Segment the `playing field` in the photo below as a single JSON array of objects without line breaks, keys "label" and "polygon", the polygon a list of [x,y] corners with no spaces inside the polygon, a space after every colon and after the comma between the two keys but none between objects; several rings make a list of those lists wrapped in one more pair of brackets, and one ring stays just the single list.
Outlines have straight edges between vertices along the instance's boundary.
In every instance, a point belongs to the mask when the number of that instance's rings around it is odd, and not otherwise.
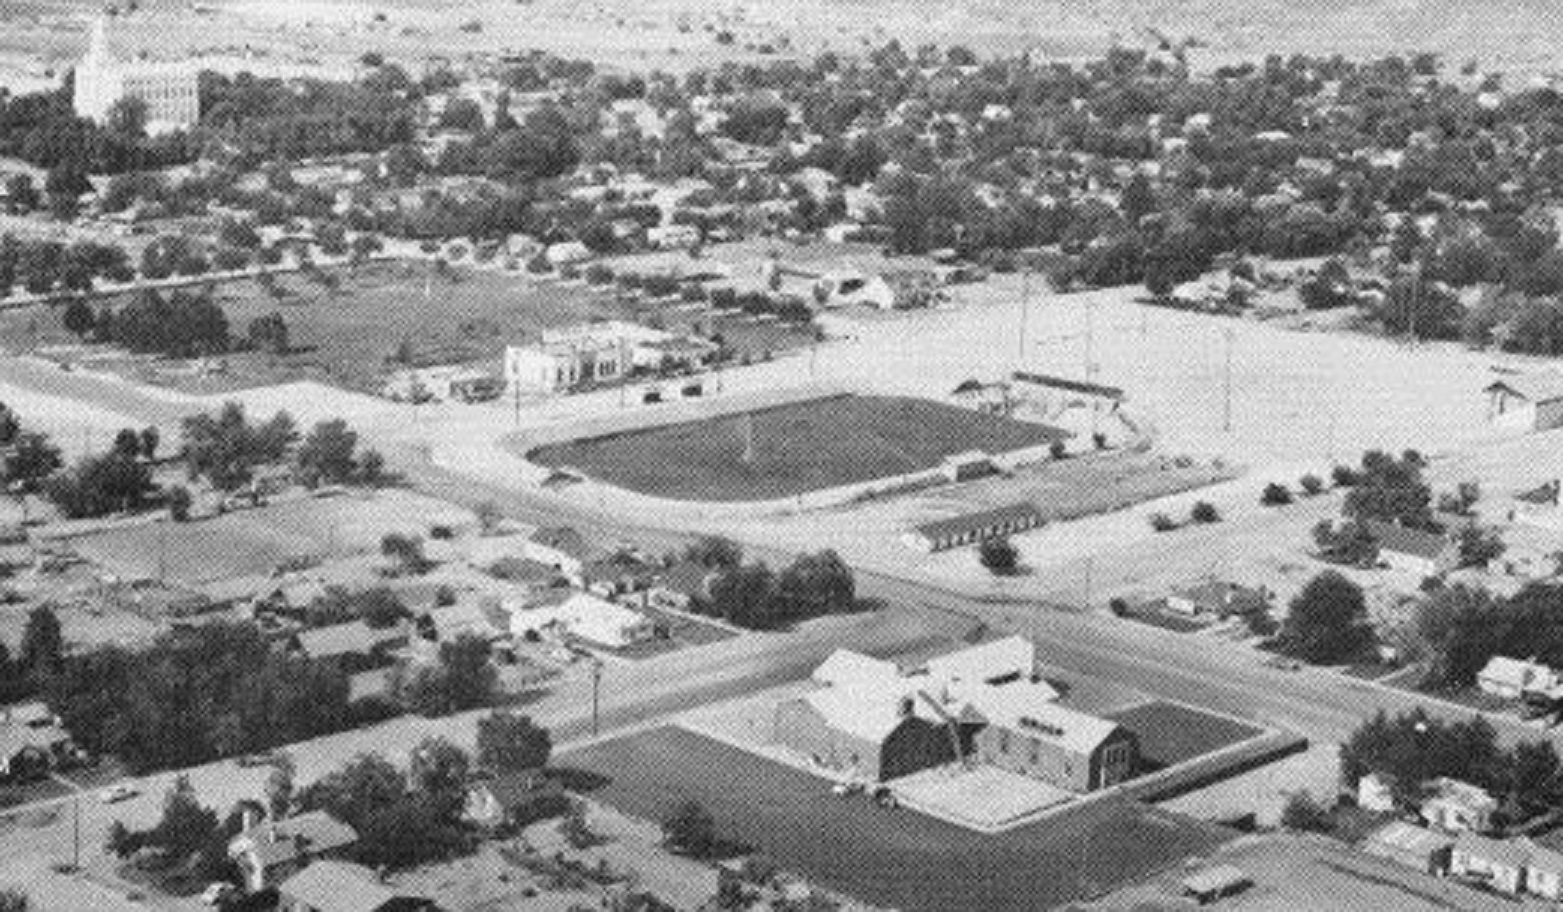
[{"label": "playing field", "polygon": [[988,836],[905,809],[889,811],[865,801],[836,799],[822,779],[681,729],[663,728],[570,751],[557,759],[557,765],[587,771],[609,780],[594,796],[631,814],[657,821],[676,801],[695,799],[714,815],[719,837],[746,844],[780,866],[880,907],[922,912],[1001,912],[1050,908],[1144,876],[1211,849],[1224,840],[1223,831],[1123,800],[1103,800],[1044,822]]},{"label": "playing field", "polygon": [[1047,444],[1066,435],[1053,427],[1010,420],[916,398],[847,395],[806,401],[740,414],[597,437],[541,447],[528,455],[532,460],[553,467],[568,466],[598,480],[639,493],[682,500],[740,501],[777,499],[935,468],[949,455],[975,450],[997,454]]}]

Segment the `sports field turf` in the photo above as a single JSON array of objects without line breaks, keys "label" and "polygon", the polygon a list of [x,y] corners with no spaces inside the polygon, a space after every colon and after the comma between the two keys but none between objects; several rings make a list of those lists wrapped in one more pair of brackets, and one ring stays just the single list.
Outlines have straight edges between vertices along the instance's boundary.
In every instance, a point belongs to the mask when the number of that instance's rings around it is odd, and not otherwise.
[{"label": "sports field turf", "polygon": [[913,912],[1032,912],[1093,895],[1174,865],[1189,855],[1204,854],[1227,838],[1223,830],[1120,799],[1100,801],[1029,826],[993,836],[967,830],[906,809],[884,810],[867,801],[833,797],[825,780],[681,729],[661,728],[571,751],[556,759],[559,766],[587,771],[609,779],[593,796],[634,815],[657,821],[676,801],[695,799],[715,816],[719,838],[741,842],[790,871],[878,906]]},{"label": "sports field turf", "polygon": [[529,455],[534,461],[553,467],[568,466],[604,482],[643,494],[684,500],[739,501],[776,499],[935,468],[948,456],[974,450],[997,454],[1043,445],[1067,436],[1062,430],[913,398],[846,395],[800,402],[752,412],[621,433],[541,447]]}]

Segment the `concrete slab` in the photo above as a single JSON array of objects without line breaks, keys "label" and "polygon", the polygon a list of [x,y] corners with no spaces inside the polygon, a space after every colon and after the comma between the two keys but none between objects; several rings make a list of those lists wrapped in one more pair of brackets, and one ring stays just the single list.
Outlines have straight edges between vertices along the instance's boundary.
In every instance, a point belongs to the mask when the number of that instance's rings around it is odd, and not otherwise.
[{"label": "concrete slab", "polygon": [[1007,827],[1047,809],[1069,802],[1075,795],[1030,777],[988,766],[983,765],[967,768],[954,766],[931,769],[889,783],[900,801],[905,805],[935,816],[986,831]]}]

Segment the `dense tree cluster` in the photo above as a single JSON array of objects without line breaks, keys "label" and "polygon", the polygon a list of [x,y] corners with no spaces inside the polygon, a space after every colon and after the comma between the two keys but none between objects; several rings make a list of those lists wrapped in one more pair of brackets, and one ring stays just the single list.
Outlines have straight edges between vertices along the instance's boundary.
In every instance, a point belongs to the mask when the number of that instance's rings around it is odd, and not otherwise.
[{"label": "dense tree cluster", "polygon": [[697,546],[697,554],[718,571],[709,588],[709,598],[697,601],[697,608],[741,626],[759,629],[772,629],[815,617],[851,611],[856,608],[855,579],[851,569],[833,549],[802,555],[780,573],[773,572],[764,562],[743,563],[741,550],[726,540],[714,539]]},{"label": "dense tree cluster", "polygon": [[227,402],[216,415],[205,413],[185,418],[182,427],[183,447],[187,469],[192,480],[203,478],[220,491],[235,491],[253,481],[257,469],[264,465],[282,463],[297,440],[297,430],[292,418],[285,412],[279,412],[266,422],[251,424],[239,402]]},{"label": "dense tree cluster", "polygon": [[104,307],[93,322],[92,331],[98,341],[120,345],[134,352],[181,358],[216,355],[227,352],[231,343],[229,323],[223,309],[212,298],[209,292],[172,291],[166,295],[154,289],[143,289],[135,294],[130,301],[116,310]]},{"label": "dense tree cluster", "polygon": [[1292,602],[1277,638],[1277,644],[1284,652],[1314,663],[1329,664],[1359,660],[1374,643],[1374,633],[1369,625],[1365,599],[1360,587],[1335,571],[1324,571],[1310,581]]},{"label": "dense tree cluster", "polygon": [[1554,666],[1563,665],[1563,586],[1550,583],[1533,583],[1507,599],[1482,590],[1461,586],[1442,587],[1432,592],[1417,609],[1413,633],[1415,649],[1424,665],[1424,685],[1435,688],[1461,688],[1473,685],[1480,670],[1495,656],[1530,658]]},{"label": "dense tree cluster", "polygon": [[116,755],[137,772],[185,766],[301,740],[342,729],[351,723],[347,677],[333,664],[281,654],[251,625],[215,623],[171,630],[142,651],[110,645],[67,656],[59,673],[50,676],[43,691],[50,706],[64,721],[78,743],[92,752]]}]

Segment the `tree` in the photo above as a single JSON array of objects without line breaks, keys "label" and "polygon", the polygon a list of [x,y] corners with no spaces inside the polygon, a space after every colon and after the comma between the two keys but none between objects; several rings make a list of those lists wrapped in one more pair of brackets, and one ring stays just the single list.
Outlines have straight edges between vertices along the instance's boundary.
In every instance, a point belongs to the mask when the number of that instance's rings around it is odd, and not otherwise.
[{"label": "tree", "polygon": [[29,611],[22,638],[19,657],[21,666],[35,687],[41,687],[46,680],[59,673],[64,665],[65,643],[61,624],[51,607],[47,605],[38,605]]},{"label": "tree", "polygon": [[701,859],[709,857],[716,847],[717,843],[714,817],[701,805],[691,799],[679,803],[669,810],[662,820],[662,830],[666,843],[676,851]]},{"label": "tree", "polygon": [[142,457],[150,462],[155,460],[160,441],[160,430],[155,426],[146,426],[140,433],[140,452]]},{"label": "tree", "polygon": [[776,599],[775,575],[764,563],[755,563],[728,570],[719,574],[710,585],[710,601],[712,609],[716,614],[737,625],[757,629],[771,629],[785,620]]},{"label": "tree", "polygon": [[1198,501],[1191,507],[1190,518],[1193,522],[1201,524],[1212,524],[1220,521],[1221,517],[1218,509],[1208,501]]},{"label": "tree", "polygon": [[795,620],[849,611],[855,604],[855,578],[853,572],[836,551],[828,549],[817,553],[801,555],[777,577],[774,597],[779,603],[778,609]]},{"label": "tree", "polygon": [[1503,648],[1503,641],[1510,626],[1504,606],[1486,589],[1455,585],[1443,587],[1429,594],[1417,607],[1413,623],[1413,631],[1423,665],[1423,685],[1435,688],[1457,688],[1471,685],[1488,660]]},{"label": "tree", "polygon": [[487,535],[493,534],[498,528],[503,516],[498,504],[491,500],[485,500],[477,505],[474,512],[482,534]]},{"label": "tree", "polygon": [[91,307],[84,298],[76,297],[71,300],[64,309],[62,316],[62,323],[65,329],[80,338],[84,339],[92,333],[96,326],[96,319]]},{"label": "tree", "polygon": [[1435,528],[1431,514],[1431,489],[1423,479],[1421,460],[1408,453],[1399,458],[1381,451],[1369,451],[1362,457],[1362,467],[1345,499],[1343,510],[1347,516],[1360,520],[1372,519],[1422,529]]},{"label": "tree", "polygon": [[112,452],[116,455],[130,459],[135,459],[139,457],[141,452],[141,442],[140,435],[134,428],[122,428],[117,432],[112,445]]},{"label": "tree", "polygon": [[1364,524],[1354,520],[1335,522],[1326,519],[1319,522],[1313,529],[1313,535],[1320,558],[1333,563],[1359,567],[1370,567],[1376,561],[1379,549],[1377,542]]},{"label": "tree", "polygon": [[479,763],[486,768],[502,773],[524,772],[544,768],[551,754],[552,743],[549,731],[535,724],[531,717],[506,710],[497,710],[478,720],[477,735],[477,754]]},{"label": "tree", "polygon": [[1280,820],[1282,826],[1290,830],[1302,832],[1330,833],[1333,829],[1333,823],[1328,809],[1321,804],[1308,791],[1300,791],[1290,794],[1283,808]]},{"label": "tree", "polygon": [[182,427],[186,465],[192,479],[205,477],[219,491],[232,492],[250,483],[257,467],[281,461],[298,437],[292,418],[285,412],[279,412],[263,425],[253,425],[248,421],[243,406],[235,402],[227,402],[215,416],[205,413],[185,418]]},{"label": "tree", "polygon": [[743,551],[741,545],[729,539],[718,536],[704,536],[685,549],[685,559],[714,570],[730,570],[739,566],[743,559]]},{"label": "tree", "polygon": [[21,173],[10,175],[6,182],[8,206],[13,214],[28,214],[39,207],[41,200],[37,187],[30,175]]},{"label": "tree", "polygon": [[1279,506],[1290,504],[1293,498],[1290,490],[1285,485],[1275,482],[1271,482],[1266,485],[1261,494],[1260,503],[1266,506]]},{"label": "tree", "polygon": [[356,826],[360,834],[353,853],[360,863],[392,869],[404,868],[450,856],[468,846],[468,839],[456,819],[461,805],[442,795],[417,794],[374,808]]},{"label": "tree", "polygon": [[193,503],[193,498],[188,488],[182,485],[174,485],[167,490],[166,501],[170,518],[176,522],[185,522],[189,520]]},{"label": "tree", "polygon": [[472,634],[462,634],[454,640],[442,643],[439,652],[440,665],[445,670],[448,699],[452,711],[463,711],[485,706],[491,701],[497,680],[497,672],[491,661],[491,650],[489,642]]},{"label": "tree", "polygon": [[295,784],[296,768],[290,754],[282,753],[274,757],[264,785],[265,800],[268,813],[274,821],[284,818],[291,812],[295,794]]},{"label": "tree", "polygon": [[251,344],[257,348],[278,355],[286,355],[291,349],[288,325],[279,312],[273,312],[253,319],[248,325],[247,336]]},{"label": "tree", "polygon": [[180,774],[166,795],[161,819],[153,830],[152,841],[171,857],[183,860],[209,844],[217,833],[219,821],[215,811],[200,804],[188,777]]},{"label": "tree", "polygon": [[135,457],[116,451],[102,456],[83,458],[70,471],[51,478],[43,492],[69,518],[98,517],[120,512],[133,512],[143,508],[155,490],[150,467]]},{"label": "tree", "polygon": [[0,912],[29,912],[31,907],[28,894],[17,888],[7,887],[0,890]]},{"label": "tree", "polygon": [[1505,552],[1506,546],[1498,530],[1474,525],[1468,525],[1459,529],[1455,536],[1459,552],[1460,566],[1484,566],[1500,557]]},{"label": "tree", "polygon": [[425,555],[422,539],[415,535],[406,535],[398,533],[387,533],[381,540],[380,550],[382,555],[392,560],[397,572],[418,575],[428,570],[429,562]]},{"label": "tree", "polygon": [[325,810],[355,828],[360,828],[376,811],[399,802],[407,793],[406,777],[392,764],[377,754],[362,753],[342,767],[311,784],[300,793],[298,803],[301,808]]},{"label": "tree", "polygon": [[992,573],[1001,576],[1013,574],[1019,567],[1019,549],[1005,536],[985,539],[979,546],[979,559],[982,565]]},{"label": "tree", "polygon": [[299,446],[295,456],[300,478],[306,486],[313,488],[323,483],[338,484],[351,480],[356,472],[355,452],[358,437],[341,418],[317,423]]},{"label": "tree", "polygon": [[415,746],[409,755],[408,781],[414,791],[434,795],[454,796],[459,800],[463,797],[470,771],[471,759],[468,753],[443,737],[428,737]]},{"label": "tree", "polygon": [[26,493],[35,492],[42,481],[60,468],[62,464],[61,452],[45,435],[35,432],[23,432],[18,434],[10,450],[3,459],[6,483]]},{"label": "tree", "polygon": [[1373,634],[1367,622],[1366,604],[1361,588],[1336,571],[1324,571],[1312,579],[1292,602],[1280,633],[1281,647],[1289,654],[1317,664],[1327,664],[1356,659],[1373,642]]},{"label": "tree", "polygon": [[1299,478],[1299,486],[1305,496],[1312,497],[1317,495],[1323,491],[1324,486],[1324,482],[1318,475],[1311,473],[1307,473]]}]

